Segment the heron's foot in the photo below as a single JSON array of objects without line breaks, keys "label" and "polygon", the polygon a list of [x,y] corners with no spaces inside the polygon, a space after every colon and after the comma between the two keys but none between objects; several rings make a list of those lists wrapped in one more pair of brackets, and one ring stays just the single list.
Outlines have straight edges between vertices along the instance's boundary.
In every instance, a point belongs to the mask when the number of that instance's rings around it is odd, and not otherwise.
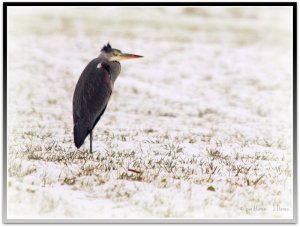
[{"label": "heron's foot", "polygon": [[94,154],[93,156],[94,152],[89,152],[88,156],[90,160],[94,159]]},{"label": "heron's foot", "polygon": [[89,152],[91,151],[86,150],[84,153],[84,160],[88,161],[86,160],[92,160],[93,158],[93,153]]}]

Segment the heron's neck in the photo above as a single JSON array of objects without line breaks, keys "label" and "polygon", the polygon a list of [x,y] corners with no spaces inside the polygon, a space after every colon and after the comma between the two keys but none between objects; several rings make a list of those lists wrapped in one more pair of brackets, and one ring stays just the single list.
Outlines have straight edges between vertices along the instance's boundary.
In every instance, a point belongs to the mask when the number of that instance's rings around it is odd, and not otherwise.
[{"label": "heron's neck", "polygon": [[121,66],[119,62],[115,61],[108,61],[107,58],[102,58],[100,53],[99,58],[101,62],[104,62],[109,65],[109,72],[111,76],[112,80],[113,84],[114,83],[120,73],[121,69]]},{"label": "heron's neck", "polygon": [[119,62],[115,61],[113,62],[109,62],[111,73],[111,75],[113,83],[114,83],[117,78],[119,75],[121,70],[121,66]]}]

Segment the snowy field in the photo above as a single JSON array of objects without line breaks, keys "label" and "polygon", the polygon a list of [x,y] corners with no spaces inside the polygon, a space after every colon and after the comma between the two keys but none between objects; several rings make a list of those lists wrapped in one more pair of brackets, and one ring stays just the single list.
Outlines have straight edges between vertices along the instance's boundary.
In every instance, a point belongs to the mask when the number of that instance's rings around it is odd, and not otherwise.
[{"label": "snowy field", "polygon": [[[109,7],[27,8],[9,7],[8,12],[8,179],[8,218],[220,218],[292,218],[292,166],[292,8],[276,7],[263,8],[213,7],[183,8],[128,8]],[[113,47],[127,52],[146,56],[141,59],[122,62],[122,72],[115,84],[115,89],[105,113],[94,131],[94,155],[89,155],[89,138],[81,148],[76,150],[73,142],[72,99],[74,89],[81,72],[89,61],[98,55],[100,48],[109,41]]]}]

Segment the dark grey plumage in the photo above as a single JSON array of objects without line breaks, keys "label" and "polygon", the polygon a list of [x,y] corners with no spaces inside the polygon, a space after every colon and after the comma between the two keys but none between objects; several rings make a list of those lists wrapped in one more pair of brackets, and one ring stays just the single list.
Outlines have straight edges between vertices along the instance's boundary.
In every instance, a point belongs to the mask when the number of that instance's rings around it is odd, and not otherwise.
[{"label": "dark grey plumage", "polygon": [[75,146],[78,148],[83,144],[86,137],[90,134],[91,138],[90,144],[92,152],[92,131],[104,112],[113,90],[114,83],[121,70],[121,66],[119,62],[113,60],[117,59],[120,60],[125,59],[141,57],[137,55],[124,54],[120,51],[112,48],[108,43],[107,45],[103,47],[98,58],[93,59],[84,69],[76,85],[73,98],[73,113],[74,135]]},{"label": "dark grey plumage", "polygon": [[73,100],[73,112],[74,134],[74,141],[77,148],[81,146],[86,138],[90,132],[95,126],[104,112],[112,92],[113,88],[113,84],[115,80],[119,74],[120,70],[120,63],[116,62],[107,62],[103,59],[99,58],[96,58],[89,63],[84,70],[81,75],[75,89]]}]

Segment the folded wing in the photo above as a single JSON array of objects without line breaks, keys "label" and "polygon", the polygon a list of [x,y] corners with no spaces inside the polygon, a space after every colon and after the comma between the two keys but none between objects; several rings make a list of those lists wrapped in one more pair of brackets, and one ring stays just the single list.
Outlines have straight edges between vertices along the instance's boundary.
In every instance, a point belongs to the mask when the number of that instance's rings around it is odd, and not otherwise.
[{"label": "folded wing", "polygon": [[96,58],[89,63],[84,70],[81,75],[76,86],[73,98],[73,112],[74,134],[74,139],[75,145],[78,149],[82,145],[85,139],[98,122],[105,110],[110,97],[112,92],[112,86],[111,77],[109,71],[109,66],[105,62],[101,62],[101,59]]}]

